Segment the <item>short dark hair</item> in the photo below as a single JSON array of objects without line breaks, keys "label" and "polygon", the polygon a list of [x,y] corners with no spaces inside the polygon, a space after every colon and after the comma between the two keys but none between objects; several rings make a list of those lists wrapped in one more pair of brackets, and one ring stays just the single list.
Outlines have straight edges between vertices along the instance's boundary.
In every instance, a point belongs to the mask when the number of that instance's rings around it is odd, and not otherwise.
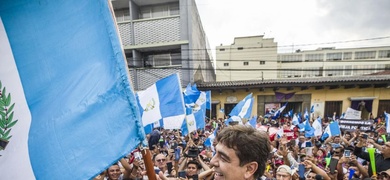
[{"label": "short dark hair", "polygon": [[196,161],[194,160],[190,160],[187,164],[187,168],[188,166],[188,165],[193,164],[196,166],[197,170],[201,169],[201,168],[200,164]]},{"label": "short dark hair", "polygon": [[265,132],[259,131],[251,127],[246,126],[242,125],[236,125],[234,126],[230,126],[222,130],[217,136],[217,142],[235,150],[235,152],[240,162],[239,166],[243,166],[246,164],[254,161],[258,163],[258,168],[254,174],[254,178],[262,176],[265,170],[267,159],[270,152],[270,141],[268,136]]}]

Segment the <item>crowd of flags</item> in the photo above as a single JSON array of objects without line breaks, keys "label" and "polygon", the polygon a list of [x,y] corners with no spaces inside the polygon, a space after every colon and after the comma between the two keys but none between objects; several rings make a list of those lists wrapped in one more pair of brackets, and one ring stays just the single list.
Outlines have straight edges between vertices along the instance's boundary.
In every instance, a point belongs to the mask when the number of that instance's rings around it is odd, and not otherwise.
[{"label": "crowd of flags", "polygon": [[[184,135],[205,127],[206,111],[211,109],[211,91],[199,91],[196,84],[188,84],[183,92],[179,75],[175,74],[162,78],[144,91],[135,93],[132,89],[123,51],[109,1],[103,0],[86,0],[81,2],[73,0],[61,0],[54,2],[45,2],[24,0],[14,1],[9,0],[0,5],[0,80],[2,94],[12,94],[6,98],[8,104],[12,104],[13,128],[1,133],[7,135],[8,147],[0,151],[2,178],[9,179],[90,179],[127,154],[141,143],[145,143],[145,136],[156,127],[162,127],[166,129],[181,129]],[[324,138],[340,134],[340,128],[337,122],[331,123],[322,134],[321,118],[317,118],[311,126],[309,122],[310,116],[314,111],[313,105],[309,113],[306,109],[303,116],[290,110],[287,115],[293,119],[293,125],[298,125],[307,137],[320,136]],[[233,121],[250,126],[256,127],[257,116],[252,116],[254,98],[251,92],[233,108],[226,123]],[[286,102],[281,108],[270,112],[269,117],[274,120],[280,117],[287,106]],[[211,147],[219,129],[217,126],[204,144]],[[387,132],[390,132],[389,114],[385,113]],[[224,114],[224,108],[219,110]],[[78,8],[74,8],[75,3]]]}]

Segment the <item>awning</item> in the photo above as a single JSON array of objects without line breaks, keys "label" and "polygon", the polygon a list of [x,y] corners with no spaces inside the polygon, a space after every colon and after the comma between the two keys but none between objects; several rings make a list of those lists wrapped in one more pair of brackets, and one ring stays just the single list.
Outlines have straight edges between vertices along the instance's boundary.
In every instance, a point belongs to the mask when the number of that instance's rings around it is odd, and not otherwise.
[{"label": "awning", "polygon": [[376,97],[351,97],[349,98],[351,101],[364,100],[372,100],[378,98]]}]

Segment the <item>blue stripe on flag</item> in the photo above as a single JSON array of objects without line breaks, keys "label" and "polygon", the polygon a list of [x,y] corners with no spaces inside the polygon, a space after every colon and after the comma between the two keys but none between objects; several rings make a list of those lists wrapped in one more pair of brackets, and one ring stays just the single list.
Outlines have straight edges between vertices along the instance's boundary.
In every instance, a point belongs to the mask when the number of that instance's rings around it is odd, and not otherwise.
[{"label": "blue stripe on flag", "polygon": [[[135,148],[145,137],[140,120],[138,107],[129,80],[128,71],[113,16],[107,0],[91,0],[79,1],[73,0],[45,1],[47,2],[25,0],[13,1],[9,0],[1,2],[0,9],[0,15],[6,28],[26,97],[27,102],[31,111],[32,120],[30,128],[28,144],[31,163],[36,179],[90,179],[116,161]],[[24,172],[20,168],[16,173]]]}]

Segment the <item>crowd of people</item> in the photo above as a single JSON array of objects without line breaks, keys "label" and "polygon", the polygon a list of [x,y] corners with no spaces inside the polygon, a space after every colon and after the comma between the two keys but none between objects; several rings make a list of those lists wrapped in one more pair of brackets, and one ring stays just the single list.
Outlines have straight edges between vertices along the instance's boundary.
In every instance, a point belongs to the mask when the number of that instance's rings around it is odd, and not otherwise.
[{"label": "crowd of people", "polygon": [[[387,142],[387,135],[384,120],[377,118],[370,130],[363,131],[358,128],[341,130],[341,134],[334,135],[326,138],[319,136],[306,137],[304,132],[300,132],[298,126],[292,125],[291,118],[284,117],[274,120],[260,117],[256,120],[258,125],[265,125],[293,131],[294,136],[280,135],[271,136],[268,130],[258,129],[251,126],[238,124],[233,122],[226,124],[224,119],[208,119],[205,128],[184,136],[180,130],[169,130],[157,128],[151,133],[147,135],[156,177],[163,180],[176,179],[238,180],[242,179],[285,180],[321,179],[326,180],[356,180],[361,179],[390,180],[390,142]],[[137,179],[147,179],[147,173],[143,158],[140,154],[140,149],[137,149],[95,178],[95,180]],[[322,119],[323,131],[330,123],[337,122],[337,119]],[[369,153],[373,148],[374,152],[371,158]],[[212,144],[206,143],[211,140]],[[215,139],[211,139],[215,134]],[[314,120],[309,122],[312,124]]]}]

